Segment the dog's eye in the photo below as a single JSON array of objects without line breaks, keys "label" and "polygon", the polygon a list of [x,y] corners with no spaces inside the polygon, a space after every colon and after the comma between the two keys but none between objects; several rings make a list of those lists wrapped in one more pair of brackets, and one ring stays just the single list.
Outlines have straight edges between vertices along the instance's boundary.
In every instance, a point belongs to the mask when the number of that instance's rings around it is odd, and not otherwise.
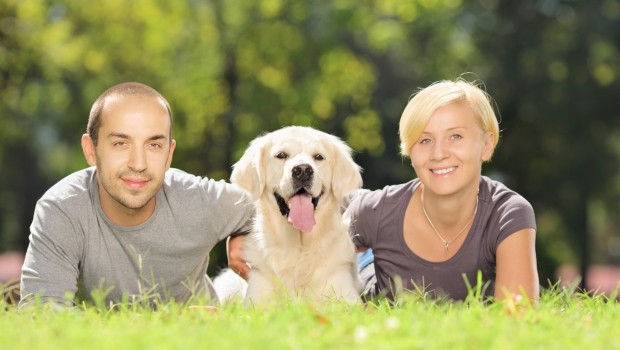
[{"label": "dog's eye", "polygon": [[315,154],[313,158],[318,161],[321,161],[325,159],[321,154]]},{"label": "dog's eye", "polygon": [[275,157],[279,159],[287,159],[289,155],[284,152],[280,152],[278,153],[277,153]]}]

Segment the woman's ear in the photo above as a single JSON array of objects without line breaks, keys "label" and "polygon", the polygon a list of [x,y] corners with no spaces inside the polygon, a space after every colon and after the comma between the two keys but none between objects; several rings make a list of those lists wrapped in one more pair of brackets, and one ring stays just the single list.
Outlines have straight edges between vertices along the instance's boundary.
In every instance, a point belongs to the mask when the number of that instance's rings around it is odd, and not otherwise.
[{"label": "woman's ear", "polygon": [[482,154],[481,159],[484,162],[489,161],[491,158],[494,150],[495,140],[494,136],[492,132],[489,131],[484,133],[483,138],[484,145]]},{"label": "woman's ear", "polygon": [[81,143],[84,155],[88,165],[90,166],[94,166],[96,165],[96,161],[95,146],[93,141],[89,134],[83,134],[81,139]]}]

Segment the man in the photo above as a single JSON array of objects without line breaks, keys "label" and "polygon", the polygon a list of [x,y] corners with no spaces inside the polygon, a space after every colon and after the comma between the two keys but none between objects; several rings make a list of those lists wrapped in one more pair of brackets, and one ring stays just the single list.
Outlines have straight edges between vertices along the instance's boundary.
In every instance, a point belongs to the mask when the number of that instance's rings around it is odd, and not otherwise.
[{"label": "man", "polygon": [[91,167],[69,175],[47,191],[37,203],[31,228],[30,242],[22,271],[20,308],[36,301],[72,306],[76,295],[81,300],[97,300],[92,292],[102,295],[107,306],[122,301],[137,301],[149,303],[173,300],[182,303],[191,302],[192,298],[205,297],[215,300],[216,295],[206,274],[209,252],[217,242],[232,234],[241,234],[248,231],[253,210],[248,198],[241,189],[233,185],[191,175],[170,167],[176,143],[172,138],[172,115],[167,100],[153,89],[140,83],[122,83],[107,90],[95,101],[90,114],[86,133],[82,137],[82,147],[87,162]]}]

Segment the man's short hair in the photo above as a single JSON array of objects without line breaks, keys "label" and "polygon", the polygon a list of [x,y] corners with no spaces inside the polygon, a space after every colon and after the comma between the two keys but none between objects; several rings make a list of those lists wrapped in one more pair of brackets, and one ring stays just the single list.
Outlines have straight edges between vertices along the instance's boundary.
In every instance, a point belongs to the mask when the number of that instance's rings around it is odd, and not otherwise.
[{"label": "man's short hair", "polygon": [[101,126],[101,115],[109,97],[118,96],[122,97],[132,95],[158,97],[164,104],[170,117],[170,130],[169,139],[172,143],[172,125],[173,119],[171,110],[168,101],[156,90],[144,84],[136,82],[124,82],[111,87],[104,91],[95,101],[90,112],[86,130],[96,147],[98,140],[98,133]]}]

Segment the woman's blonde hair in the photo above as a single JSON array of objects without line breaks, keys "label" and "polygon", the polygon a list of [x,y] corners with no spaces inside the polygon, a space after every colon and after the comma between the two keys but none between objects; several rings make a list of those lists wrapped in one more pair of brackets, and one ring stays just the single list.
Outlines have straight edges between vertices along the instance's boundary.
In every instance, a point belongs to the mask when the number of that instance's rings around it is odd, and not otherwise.
[{"label": "woman's blonde hair", "polygon": [[492,98],[475,83],[460,78],[454,81],[446,80],[438,81],[415,93],[408,103],[403,112],[400,119],[399,129],[401,154],[408,157],[413,145],[419,138],[435,110],[448,105],[459,103],[467,103],[476,116],[483,131],[492,133],[494,138],[493,151],[499,140],[499,124],[491,104]]}]

